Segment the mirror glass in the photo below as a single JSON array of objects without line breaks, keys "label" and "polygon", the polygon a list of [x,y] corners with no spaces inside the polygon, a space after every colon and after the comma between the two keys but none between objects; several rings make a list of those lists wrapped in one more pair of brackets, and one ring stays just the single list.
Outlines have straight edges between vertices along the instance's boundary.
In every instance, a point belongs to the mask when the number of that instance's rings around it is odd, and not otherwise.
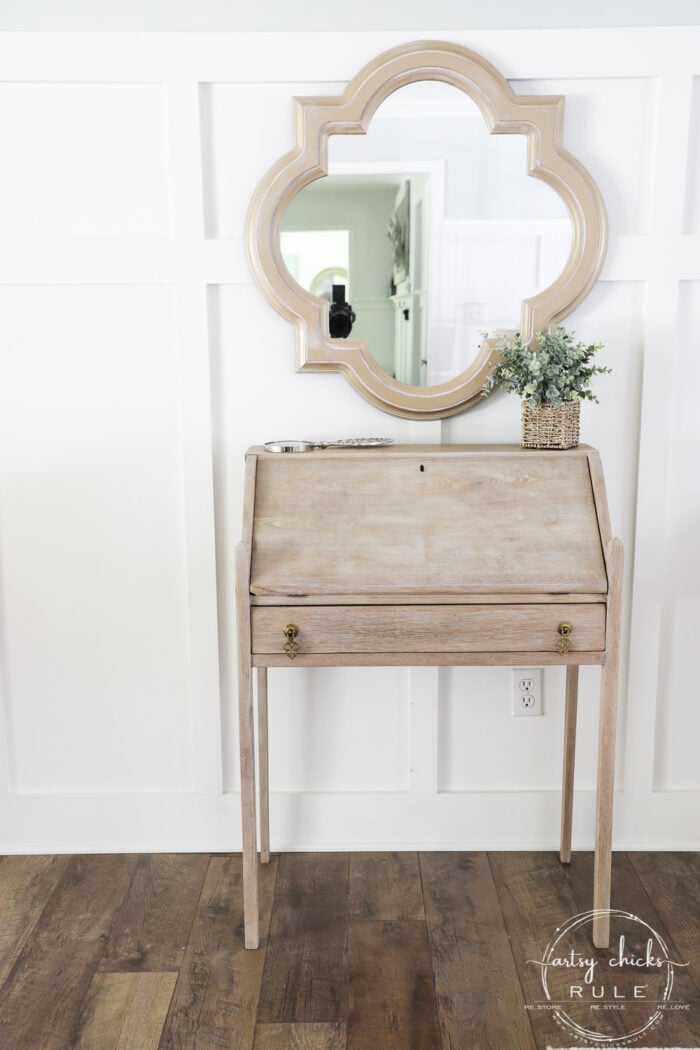
[{"label": "mirror glass", "polygon": [[329,300],[331,338],[364,339],[382,371],[408,385],[432,386],[447,382],[467,369],[477,354],[483,332],[520,328],[521,302],[548,287],[564,269],[571,246],[572,224],[560,195],[539,179],[527,176],[527,137],[522,134],[490,134],[479,108],[461,89],[435,81],[421,81],[396,90],[377,110],[366,134],[329,136],[328,175],[304,187],[289,203],[281,226],[281,250],[286,266],[298,284],[317,297]]}]

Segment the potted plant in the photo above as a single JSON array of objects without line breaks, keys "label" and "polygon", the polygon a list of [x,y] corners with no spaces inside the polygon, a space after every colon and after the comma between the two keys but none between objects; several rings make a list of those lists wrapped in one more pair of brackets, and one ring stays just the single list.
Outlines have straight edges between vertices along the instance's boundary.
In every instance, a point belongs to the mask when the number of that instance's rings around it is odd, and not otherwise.
[{"label": "potted plant", "polygon": [[574,335],[558,325],[549,330],[536,333],[537,348],[522,343],[519,332],[513,337],[504,336],[496,346],[501,356],[481,392],[486,395],[499,386],[520,396],[522,404],[522,447],[563,449],[577,446],[579,439],[580,402],[585,399],[599,401],[591,390],[591,380],[596,374],[609,373],[612,369],[592,363],[593,357],[602,348],[602,344],[586,344],[574,341]]}]

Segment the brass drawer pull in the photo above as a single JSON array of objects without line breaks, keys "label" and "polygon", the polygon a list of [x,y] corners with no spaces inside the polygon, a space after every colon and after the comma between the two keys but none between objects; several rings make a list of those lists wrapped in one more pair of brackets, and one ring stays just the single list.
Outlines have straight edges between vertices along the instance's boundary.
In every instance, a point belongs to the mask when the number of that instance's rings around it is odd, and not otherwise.
[{"label": "brass drawer pull", "polygon": [[299,628],[294,624],[285,625],[284,632],[283,632],[287,640],[283,648],[290,659],[294,659],[300,651],[300,646],[296,639]]},{"label": "brass drawer pull", "polygon": [[560,637],[556,645],[557,651],[561,654],[565,654],[569,652],[571,648],[571,644],[570,636],[573,630],[572,625],[566,621],[561,621],[557,627],[557,631]]}]

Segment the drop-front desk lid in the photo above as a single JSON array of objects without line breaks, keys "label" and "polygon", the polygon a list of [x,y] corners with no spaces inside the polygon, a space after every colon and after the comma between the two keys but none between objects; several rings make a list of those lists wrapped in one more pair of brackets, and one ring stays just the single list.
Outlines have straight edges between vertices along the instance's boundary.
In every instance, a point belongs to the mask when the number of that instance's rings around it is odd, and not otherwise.
[{"label": "drop-front desk lid", "polygon": [[584,446],[564,452],[522,450],[516,446],[488,446],[398,446],[366,450],[326,450],[288,455],[249,450],[257,459],[252,516],[252,559],[250,589],[253,596],[337,596],[416,596],[422,601],[459,594],[606,594],[607,584],[598,519],[608,517],[602,481],[593,488],[589,458],[598,462],[595,451]]}]

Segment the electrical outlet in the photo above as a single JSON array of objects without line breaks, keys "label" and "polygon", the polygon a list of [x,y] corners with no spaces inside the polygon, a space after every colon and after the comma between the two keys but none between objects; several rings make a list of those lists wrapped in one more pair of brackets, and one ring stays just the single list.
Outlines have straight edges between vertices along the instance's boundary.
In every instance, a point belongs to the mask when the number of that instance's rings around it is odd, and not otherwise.
[{"label": "electrical outlet", "polygon": [[513,670],[513,716],[543,716],[543,668],[521,668]]}]

